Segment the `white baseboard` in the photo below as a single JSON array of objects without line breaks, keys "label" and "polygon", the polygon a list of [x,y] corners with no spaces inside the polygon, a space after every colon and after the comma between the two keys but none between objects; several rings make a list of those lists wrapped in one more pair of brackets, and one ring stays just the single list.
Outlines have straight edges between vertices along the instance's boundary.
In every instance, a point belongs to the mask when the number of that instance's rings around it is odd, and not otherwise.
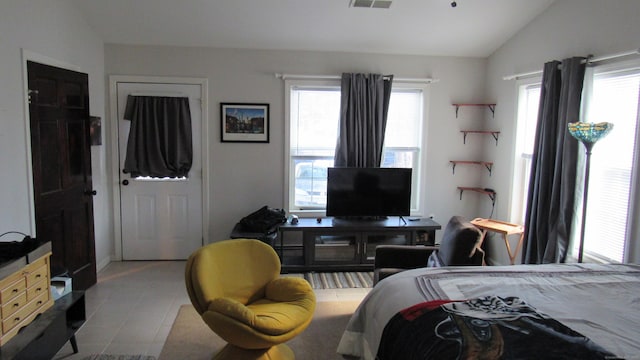
[{"label": "white baseboard", "polygon": [[96,264],[96,272],[99,272],[108,265],[111,261],[111,256],[108,256]]}]

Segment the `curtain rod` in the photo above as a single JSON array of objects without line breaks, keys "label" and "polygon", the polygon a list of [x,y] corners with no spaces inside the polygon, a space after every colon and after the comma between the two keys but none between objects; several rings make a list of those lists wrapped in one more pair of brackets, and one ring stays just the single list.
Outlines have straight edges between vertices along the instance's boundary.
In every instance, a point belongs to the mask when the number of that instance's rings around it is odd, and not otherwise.
[{"label": "curtain rod", "polygon": [[[627,56],[636,55],[640,54],[640,49],[636,49],[634,50],[597,57],[589,57],[582,62],[588,64],[593,64],[595,63]],[[525,73],[521,73],[507,76],[503,77],[503,80],[515,80],[521,78],[525,78],[537,75],[542,74],[543,70],[534,71]]]},{"label": "curtain rod", "polygon": [[[337,80],[341,79],[341,75],[311,75],[293,74],[275,73],[275,77],[283,80],[292,79],[306,79],[329,80]],[[438,82],[438,79],[426,78],[395,78],[394,76],[394,80],[399,82],[418,83],[433,83]]]}]

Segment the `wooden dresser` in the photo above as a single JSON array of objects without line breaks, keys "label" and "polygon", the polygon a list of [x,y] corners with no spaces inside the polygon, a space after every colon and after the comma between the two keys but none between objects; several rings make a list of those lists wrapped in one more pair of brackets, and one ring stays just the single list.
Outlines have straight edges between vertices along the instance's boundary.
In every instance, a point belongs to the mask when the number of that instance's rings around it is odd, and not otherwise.
[{"label": "wooden dresser", "polygon": [[0,314],[1,325],[0,346],[5,344],[23,328],[54,304],[50,288],[50,266],[51,246],[49,242],[21,257],[3,264],[0,270],[0,303],[1,307]]}]

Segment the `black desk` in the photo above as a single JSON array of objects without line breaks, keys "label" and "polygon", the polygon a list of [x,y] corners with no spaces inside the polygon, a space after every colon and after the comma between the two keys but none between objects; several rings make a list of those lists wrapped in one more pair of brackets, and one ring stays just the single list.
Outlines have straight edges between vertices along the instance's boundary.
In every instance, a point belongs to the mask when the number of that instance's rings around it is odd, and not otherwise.
[{"label": "black desk", "polygon": [[71,341],[74,352],[79,352],[75,339],[75,333],[86,320],[84,291],[73,291],[55,301],[54,305],[43,313],[0,348],[0,360],[19,359],[31,360],[40,359],[52,359],[67,341]]},{"label": "black desk", "polygon": [[313,218],[300,218],[298,224],[282,224],[278,230],[278,240],[275,247],[281,259],[283,271],[341,271],[372,270],[375,254],[375,246],[384,244],[405,245],[434,245],[436,230],[441,229],[441,225],[431,219],[425,218],[418,219],[411,217],[403,219],[396,217],[390,217],[383,220],[348,220],[329,218],[322,218],[320,222]]}]

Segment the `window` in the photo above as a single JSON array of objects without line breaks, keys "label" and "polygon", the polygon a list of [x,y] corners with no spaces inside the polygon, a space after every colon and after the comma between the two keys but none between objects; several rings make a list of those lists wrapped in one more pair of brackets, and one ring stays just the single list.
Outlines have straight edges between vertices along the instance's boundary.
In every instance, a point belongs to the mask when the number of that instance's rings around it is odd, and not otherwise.
[{"label": "window", "polygon": [[[340,111],[340,81],[298,80],[285,80],[288,131],[286,135],[288,146],[286,153],[287,169],[286,201],[289,211],[311,213],[324,211],[326,206],[327,168],[333,166],[334,153],[338,134]],[[382,167],[401,167],[413,169],[412,195],[412,212],[419,212],[420,164],[423,137],[422,132],[425,111],[426,85],[394,83],[391,95],[383,153]]]},{"label": "window", "polygon": [[[596,68],[591,87],[591,94],[587,99],[587,115],[584,121],[593,122],[605,121],[613,123],[614,127],[608,135],[596,143],[592,151],[591,160],[585,231],[585,240],[584,257],[590,256],[600,260],[619,262],[624,260],[625,243],[627,237],[627,225],[630,221],[630,200],[634,155],[637,151],[635,142],[636,138],[640,89],[640,70],[624,71],[600,71]],[[580,148],[584,153],[584,148],[581,144]]]},{"label": "window", "polygon": [[529,183],[530,171],[534,146],[536,128],[540,95],[540,82],[524,84],[519,86],[518,115],[515,158],[511,215],[511,221],[521,224],[525,224],[526,209],[526,205]]},{"label": "window", "polygon": [[[627,231],[634,209],[630,199],[632,192],[632,177],[638,156],[635,141],[637,134],[638,113],[640,94],[640,69],[613,70],[604,66],[591,69],[585,79],[585,93],[583,97],[583,107],[586,111],[583,115],[585,122],[600,122],[605,121],[614,123],[614,129],[594,146],[591,158],[590,175],[585,234],[584,256],[593,260],[609,262],[622,262],[625,258],[625,245],[629,238]],[[539,102],[540,84],[530,83],[519,86],[516,155],[514,164],[513,191],[511,207],[511,220],[524,224],[529,177]],[[576,222],[573,253],[577,254],[580,222]],[[584,156],[584,147],[579,144],[580,156]],[[579,167],[578,174],[583,175],[584,167]],[[576,203],[576,209],[582,209],[581,203]]]},{"label": "window", "polygon": [[297,85],[290,87],[288,92],[289,98],[289,185],[288,193],[289,197],[289,211],[296,210],[324,209],[326,205],[327,173],[327,168],[332,166],[338,131],[338,120],[340,109],[340,86],[325,84],[316,84],[311,86]]}]

